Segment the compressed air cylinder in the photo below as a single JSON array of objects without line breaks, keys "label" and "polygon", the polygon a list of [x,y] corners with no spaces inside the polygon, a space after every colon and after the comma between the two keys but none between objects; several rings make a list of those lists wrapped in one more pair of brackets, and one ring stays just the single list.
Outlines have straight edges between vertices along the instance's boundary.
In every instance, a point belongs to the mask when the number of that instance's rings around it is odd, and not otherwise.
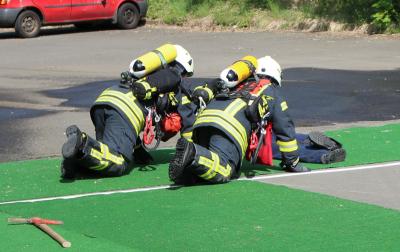
[{"label": "compressed air cylinder", "polygon": [[231,88],[250,77],[254,72],[258,65],[257,60],[257,58],[253,56],[246,56],[241,59],[237,61],[227,68],[222,71],[220,75],[220,79],[224,82],[223,86],[227,88]]},{"label": "compressed air cylinder", "polygon": [[177,51],[174,45],[170,44],[164,44],[156,49],[141,56],[131,62],[129,67],[129,71],[133,76],[137,78],[141,78],[151,73],[165,65],[170,63],[176,59],[177,55]]}]

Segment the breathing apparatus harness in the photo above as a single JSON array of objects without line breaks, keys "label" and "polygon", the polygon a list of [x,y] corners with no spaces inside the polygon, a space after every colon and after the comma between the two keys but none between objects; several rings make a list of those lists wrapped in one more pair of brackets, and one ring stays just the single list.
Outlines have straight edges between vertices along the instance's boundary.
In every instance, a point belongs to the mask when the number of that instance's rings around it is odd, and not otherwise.
[{"label": "breathing apparatus harness", "polygon": [[[251,78],[244,82],[238,85],[233,89],[220,89],[218,94],[216,95],[216,99],[224,100],[240,98],[247,102],[247,107],[245,111],[247,117],[252,125],[252,131],[246,156],[250,163],[254,164],[261,159],[261,163],[272,164],[272,152],[263,155],[259,155],[264,145],[270,144],[272,137],[271,139],[272,124],[268,123],[271,114],[268,108],[268,100],[273,98],[268,98],[260,96],[259,92],[267,85],[271,84],[270,80],[260,79],[254,74],[254,78]],[[262,116],[259,112],[260,108],[260,102],[263,102],[264,110],[265,112]],[[271,151],[271,147],[269,147],[268,152]]]},{"label": "breathing apparatus harness", "polygon": [[[148,112],[145,122],[145,127],[143,132],[142,141],[142,146],[147,150],[151,150],[156,149],[159,145],[159,144],[164,133],[162,132],[160,128],[160,124],[161,116],[159,115],[154,107],[145,107]],[[156,143],[153,147],[149,147],[151,143],[152,143],[154,139],[156,139]],[[155,133],[153,127],[153,121],[155,125],[154,127],[155,129]]]},{"label": "breathing apparatus harness", "polygon": [[[142,146],[147,150],[152,150],[157,148],[160,142],[165,135],[163,131],[167,127],[165,123],[162,125],[164,118],[174,118],[175,113],[169,113],[169,107],[178,105],[174,92],[167,92],[159,94],[161,88],[156,86],[162,83],[162,76],[157,76],[152,80],[156,83],[155,86],[151,85],[148,80],[149,74],[139,79],[134,77],[129,71],[121,73],[121,78],[120,85],[131,89],[134,96],[139,100],[146,110],[147,114],[145,120],[145,125],[142,137]],[[160,72],[167,68],[168,63],[164,58],[161,52],[157,50],[153,50],[159,57],[162,63]],[[171,76],[166,82],[175,83],[176,81],[175,76]],[[155,139],[156,143],[150,147]]]},{"label": "breathing apparatus harness", "polygon": [[[146,150],[155,149],[158,147],[159,143],[162,136],[162,133],[160,129],[159,124],[161,117],[154,108],[155,106],[148,105],[144,108],[148,111],[145,120],[145,127],[143,133],[141,144]],[[134,77],[129,71],[121,72],[120,86],[131,89],[133,93],[137,96],[137,94],[135,94],[135,90],[134,83],[141,80]],[[145,95],[139,100],[150,98],[149,93],[151,97],[151,89],[146,89]],[[157,142],[153,147],[150,148],[147,146],[151,144],[156,136]],[[154,131],[153,126],[153,120],[155,124],[156,134]]]},{"label": "breathing apparatus harness", "polygon": [[[175,134],[180,128],[180,116],[175,112],[170,111],[172,107],[176,107],[178,103],[174,92],[170,92],[166,94],[160,94],[155,101],[145,106],[147,113],[142,139],[142,146],[147,150],[151,150],[156,149],[159,145],[165,134],[172,130]],[[173,124],[179,119],[179,129],[174,129],[178,126]],[[150,146],[154,139],[156,142],[151,148]]]}]

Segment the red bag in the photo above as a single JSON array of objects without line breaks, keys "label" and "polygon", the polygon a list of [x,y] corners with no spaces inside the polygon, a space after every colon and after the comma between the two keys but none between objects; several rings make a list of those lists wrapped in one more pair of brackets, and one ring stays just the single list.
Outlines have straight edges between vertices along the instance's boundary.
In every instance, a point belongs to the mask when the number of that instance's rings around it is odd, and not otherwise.
[{"label": "red bag", "polygon": [[[266,135],[265,133],[263,144],[260,149],[258,153],[257,159],[257,163],[260,164],[269,166],[273,166],[272,142],[272,125],[273,124],[269,123],[266,126]],[[253,133],[250,140],[250,143],[247,150],[246,155],[246,159],[251,161],[251,157],[254,152],[255,151],[258,144],[259,139],[255,133]]]},{"label": "red bag", "polygon": [[[264,137],[263,145],[261,146],[257,156],[257,160],[256,163],[264,165],[271,166],[273,165],[272,142],[272,123],[268,123],[265,127],[266,133]],[[251,136],[250,141],[248,148],[246,152],[246,159],[250,161],[252,155],[255,151],[257,147],[259,141],[258,137],[254,131]],[[261,79],[257,84],[257,85],[251,92],[252,94],[256,94],[262,88],[266,85],[270,85],[271,84],[270,80],[266,79]]]},{"label": "red bag", "polygon": [[266,135],[264,136],[264,140],[263,144],[260,149],[258,155],[257,159],[257,163],[266,165],[271,166],[273,165],[273,161],[272,144],[272,125],[270,122],[266,127]]},{"label": "red bag", "polygon": [[162,141],[166,141],[175,135],[180,131],[181,127],[181,117],[178,113],[174,112],[172,113],[170,113],[163,117],[160,124],[161,131],[163,131],[165,135],[164,136],[162,139]]}]

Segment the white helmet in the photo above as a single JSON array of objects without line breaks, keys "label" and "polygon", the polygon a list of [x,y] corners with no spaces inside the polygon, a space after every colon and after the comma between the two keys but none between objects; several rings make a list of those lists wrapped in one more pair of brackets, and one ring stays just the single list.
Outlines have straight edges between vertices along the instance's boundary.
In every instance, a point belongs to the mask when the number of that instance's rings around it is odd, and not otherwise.
[{"label": "white helmet", "polygon": [[259,76],[268,76],[272,78],[280,87],[281,85],[282,75],[282,71],[280,66],[277,61],[275,61],[272,57],[268,56],[264,56],[266,57],[259,58],[258,61],[258,66],[256,70],[256,74]]},{"label": "white helmet", "polygon": [[187,50],[182,47],[183,46],[178,45],[174,45],[176,49],[177,53],[177,55],[175,61],[182,65],[182,66],[186,71],[188,76],[189,76],[193,75],[194,69],[194,64],[193,59]]}]

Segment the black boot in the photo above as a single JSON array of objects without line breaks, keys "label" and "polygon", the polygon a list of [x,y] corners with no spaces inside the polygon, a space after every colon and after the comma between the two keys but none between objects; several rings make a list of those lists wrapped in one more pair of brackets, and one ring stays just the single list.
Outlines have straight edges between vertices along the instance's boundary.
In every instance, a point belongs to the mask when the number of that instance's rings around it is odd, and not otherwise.
[{"label": "black boot", "polygon": [[282,161],[280,164],[281,168],[286,171],[289,172],[308,172],[310,171],[307,167],[303,166],[298,160],[293,163],[287,162]]},{"label": "black boot", "polygon": [[177,184],[186,184],[190,182],[189,179],[190,175],[186,168],[193,162],[195,154],[195,149],[193,143],[184,138],[180,138],[177,142],[175,155],[170,162],[169,167],[169,179]]},{"label": "black boot", "polygon": [[63,144],[62,149],[62,154],[64,158],[65,159],[69,159],[77,156],[77,155],[83,144],[83,135],[79,128],[75,125],[70,125],[66,130],[67,141]]},{"label": "black boot", "polygon": [[328,152],[328,153],[323,155],[321,158],[321,162],[324,164],[334,163],[344,161],[346,157],[346,152],[344,149],[340,148],[341,149],[336,149]]},{"label": "black boot", "polygon": [[309,134],[309,138],[312,144],[325,148],[329,150],[333,150],[338,149],[342,147],[342,144],[341,144],[335,140],[327,136],[320,132],[315,132],[310,132]]},{"label": "black boot", "polygon": [[145,150],[143,146],[141,146],[136,149],[135,149],[133,154],[134,158],[134,162],[137,164],[146,165],[153,161],[153,157]]},{"label": "black boot", "polygon": [[73,159],[63,159],[61,165],[61,178],[71,180],[75,178],[76,172],[76,165]]}]

